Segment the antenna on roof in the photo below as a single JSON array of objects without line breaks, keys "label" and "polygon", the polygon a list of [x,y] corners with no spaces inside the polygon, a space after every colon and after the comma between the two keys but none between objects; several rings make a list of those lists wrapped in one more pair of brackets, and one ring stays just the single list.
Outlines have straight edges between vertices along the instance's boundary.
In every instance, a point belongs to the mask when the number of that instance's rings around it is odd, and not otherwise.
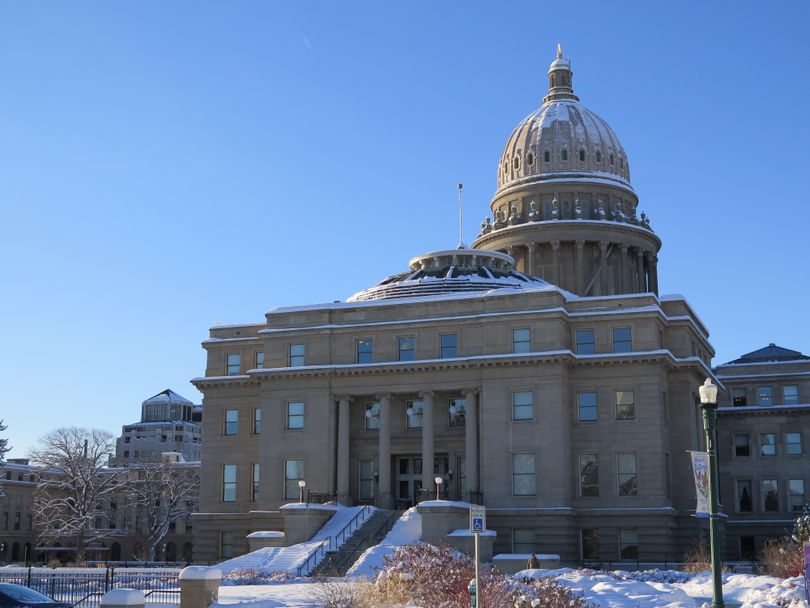
[{"label": "antenna on roof", "polygon": [[459,218],[459,239],[457,249],[466,249],[466,246],[463,242],[463,227],[462,220],[463,216],[462,212],[463,208],[462,199],[462,192],[463,186],[462,182],[457,184],[458,194]]}]

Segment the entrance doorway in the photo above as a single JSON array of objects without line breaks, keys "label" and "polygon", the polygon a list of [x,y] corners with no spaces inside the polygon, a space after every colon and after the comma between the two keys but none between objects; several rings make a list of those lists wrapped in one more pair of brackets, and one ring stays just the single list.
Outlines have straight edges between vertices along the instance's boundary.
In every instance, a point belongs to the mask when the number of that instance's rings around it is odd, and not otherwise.
[{"label": "entrance doorway", "polygon": [[[422,457],[417,455],[404,455],[395,457],[395,501],[398,509],[404,509],[413,506],[418,502],[422,488],[423,464]],[[440,475],[446,479],[448,471],[448,457],[445,453],[434,456],[433,475]],[[441,489],[446,492],[447,487]],[[446,482],[443,486],[449,485]]]}]

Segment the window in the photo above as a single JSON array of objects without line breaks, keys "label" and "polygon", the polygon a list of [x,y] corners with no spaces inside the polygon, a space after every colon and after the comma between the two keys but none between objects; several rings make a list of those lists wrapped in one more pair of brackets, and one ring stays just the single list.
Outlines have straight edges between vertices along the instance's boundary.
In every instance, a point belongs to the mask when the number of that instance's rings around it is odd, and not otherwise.
[{"label": "window", "polygon": [[265,353],[262,351],[260,351],[255,353],[255,368],[260,369],[264,367],[264,363]]},{"label": "window", "polygon": [[567,162],[568,160],[568,150],[566,149],[562,149],[561,152],[561,161],[563,162]]},{"label": "window", "polygon": [[533,166],[534,164],[534,154],[531,152],[530,151],[527,155],[527,163],[529,166]]},{"label": "window", "polygon": [[241,374],[240,373],[241,369],[240,354],[227,354],[226,358],[227,376],[237,375]]},{"label": "window", "polygon": [[769,512],[775,512],[779,510],[778,489],[778,481],[773,479],[762,481],[762,492],[764,511]]},{"label": "window", "polygon": [[745,388],[733,388],[732,391],[732,403],[734,407],[742,407],[747,405],[747,393]]},{"label": "window", "polygon": [[535,464],[535,454],[531,453],[514,453],[512,459],[513,496],[534,496],[536,491]]},{"label": "window", "polygon": [[783,388],[783,404],[788,405],[794,405],[799,403],[798,398],[798,385],[785,385]]},{"label": "window", "polygon": [[749,480],[738,480],[736,483],[736,494],[737,512],[752,512],[752,482]]},{"label": "window", "polygon": [[254,409],[253,424],[253,434],[261,434],[261,409],[259,408]]},{"label": "window", "polygon": [[616,391],[616,418],[620,420],[627,420],[635,418],[634,397],[634,391]]},{"label": "window", "polygon": [[533,396],[532,391],[516,391],[512,393],[512,400],[513,420],[517,421],[524,420],[533,420]]},{"label": "window", "polygon": [[549,163],[550,161],[550,151],[546,150],[545,149],[543,159],[545,163]]},{"label": "window", "polygon": [[789,482],[789,498],[790,510],[794,513],[801,513],[805,503],[805,498],[804,483],[803,479],[791,479]]},{"label": "window", "polygon": [[582,163],[583,162],[586,160],[586,153],[584,149],[580,149],[579,152],[579,159]]},{"label": "window", "polygon": [[734,434],[734,452],[735,456],[740,457],[745,457],[750,456],[750,452],[749,437],[747,434]]},{"label": "window", "polygon": [[415,359],[415,338],[412,336],[398,337],[398,360],[403,361],[411,361]]},{"label": "window", "polygon": [[585,497],[599,497],[599,477],[598,454],[580,454],[579,459],[580,496]]},{"label": "window", "polygon": [[802,438],[801,433],[787,433],[785,437],[786,445],[786,453],[789,455],[802,455]]},{"label": "window", "polygon": [[234,464],[225,464],[223,467],[223,481],[222,498],[223,502],[235,502],[236,498],[237,466]]},{"label": "window", "polygon": [[595,150],[595,161],[596,163],[600,163],[602,162],[602,158],[601,151],[599,150]]},{"label": "window", "polygon": [[760,454],[763,456],[773,456],[776,454],[775,435],[774,433],[761,433],[760,436]]},{"label": "window", "polygon": [[457,356],[457,334],[442,334],[440,337],[440,358],[451,358]]},{"label": "window", "polygon": [[536,549],[535,538],[536,534],[534,529],[513,529],[512,540],[512,552],[515,554],[528,554],[535,553]]},{"label": "window", "polygon": [[576,354],[594,354],[595,350],[594,345],[594,332],[591,328],[586,330],[578,330],[575,335],[576,339]]},{"label": "window", "polygon": [[466,420],[466,399],[462,398],[448,399],[448,408],[449,426],[454,427],[461,426],[465,426]]},{"label": "window", "polygon": [[260,482],[260,466],[257,462],[252,465],[252,475],[251,498],[251,502],[259,502]]},{"label": "window", "polygon": [[597,420],[597,396],[595,392],[582,392],[577,394],[578,410],[579,422],[589,422]]},{"label": "window", "polygon": [[375,402],[373,403],[366,403],[365,408],[365,429],[370,430],[379,429],[380,423],[379,417],[380,411],[380,407],[379,403]]},{"label": "window", "polygon": [[583,560],[595,560],[600,559],[600,554],[599,529],[581,529],[581,551]]},{"label": "window", "polygon": [[300,343],[298,344],[288,344],[288,355],[289,367],[297,367],[305,365],[305,345]]},{"label": "window", "polygon": [[619,531],[620,559],[638,559],[638,534],[636,529],[623,529]]},{"label": "window", "polygon": [[618,481],[619,491],[619,496],[635,496],[638,494],[637,489],[636,459],[635,453],[618,453],[617,458]]},{"label": "window", "polygon": [[513,353],[526,353],[531,352],[531,338],[530,331],[528,328],[512,329],[513,339]]},{"label": "window", "polygon": [[752,561],[756,558],[755,537],[751,536],[741,536],[739,540],[740,546],[740,556],[742,560]]},{"label": "window", "polygon": [[363,339],[361,340],[357,340],[356,345],[356,362],[360,364],[367,363],[373,363],[373,339]]},{"label": "window", "polygon": [[224,559],[233,557],[233,533],[227,532],[220,532],[220,557]]},{"label": "window", "polygon": [[629,352],[632,351],[631,330],[629,327],[621,327],[617,328],[613,328],[613,353]]},{"label": "window", "polygon": [[287,460],[285,463],[285,480],[284,499],[299,499],[299,481],[304,479],[304,464],[303,460]]},{"label": "window", "polygon": [[374,498],[374,465],[373,460],[364,460],[360,462],[360,500],[369,501]]},{"label": "window", "polygon": [[225,410],[225,435],[237,435],[238,429],[238,410]]},{"label": "window", "polygon": [[287,429],[304,429],[304,403],[300,402],[289,402],[287,405]]},{"label": "window", "polygon": [[770,406],[773,404],[773,400],[772,387],[768,386],[757,387],[757,405],[762,406]]},{"label": "window", "polygon": [[421,428],[423,425],[423,409],[424,405],[422,401],[406,401],[406,428]]},{"label": "window", "polygon": [[520,159],[519,155],[516,155],[513,159],[513,168],[516,170],[520,168]]}]

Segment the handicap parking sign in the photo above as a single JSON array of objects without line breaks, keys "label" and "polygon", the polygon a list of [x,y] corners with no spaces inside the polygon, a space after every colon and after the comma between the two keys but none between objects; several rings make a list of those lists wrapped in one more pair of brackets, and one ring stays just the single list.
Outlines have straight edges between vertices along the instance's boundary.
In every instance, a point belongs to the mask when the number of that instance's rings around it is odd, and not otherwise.
[{"label": "handicap parking sign", "polygon": [[472,505],[470,508],[470,532],[476,534],[484,533],[486,529],[486,519],[485,508],[482,506]]}]

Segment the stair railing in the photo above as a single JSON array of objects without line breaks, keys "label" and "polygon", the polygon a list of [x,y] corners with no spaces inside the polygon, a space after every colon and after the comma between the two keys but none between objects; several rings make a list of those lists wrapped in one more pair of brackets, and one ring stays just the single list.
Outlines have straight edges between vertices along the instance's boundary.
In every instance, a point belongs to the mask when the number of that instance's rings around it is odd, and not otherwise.
[{"label": "stair railing", "polygon": [[310,551],[305,560],[297,568],[297,576],[300,577],[308,575],[319,562],[331,547],[332,537],[330,536],[322,541]]},{"label": "stair railing", "polygon": [[331,550],[337,550],[353,532],[357,530],[366,520],[371,511],[371,507],[365,504],[358,512],[339,532],[334,535],[334,546],[329,545]]}]

